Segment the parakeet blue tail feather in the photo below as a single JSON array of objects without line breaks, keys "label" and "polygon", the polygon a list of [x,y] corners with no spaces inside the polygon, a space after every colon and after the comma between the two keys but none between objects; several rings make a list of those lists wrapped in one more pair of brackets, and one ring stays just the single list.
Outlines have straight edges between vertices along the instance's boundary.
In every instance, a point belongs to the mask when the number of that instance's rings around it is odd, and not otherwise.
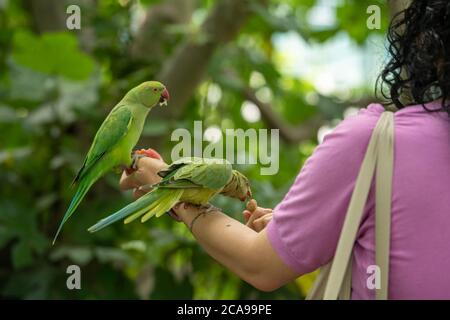
[{"label": "parakeet blue tail feather", "polygon": [[96,232],[104,228],[117,221],[127,217],[132,214],[144,209],[145,208],[150,206],[153,202],[159,198],[164,191],[159,189],[156,189],[148,193],[137,200],[126,206],[115,213],[112,214],[101,220],[87,230],[92,233]]}]

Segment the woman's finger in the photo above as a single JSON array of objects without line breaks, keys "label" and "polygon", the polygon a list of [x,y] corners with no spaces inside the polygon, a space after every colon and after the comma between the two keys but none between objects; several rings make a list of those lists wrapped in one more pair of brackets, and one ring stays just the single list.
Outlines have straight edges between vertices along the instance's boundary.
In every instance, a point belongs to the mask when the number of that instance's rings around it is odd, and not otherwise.
[{"label": "woman's finger", "polygon": [[246,209],[251,212],[255,211],[257,208],[258,207],[257,202],[255,199],[252,199],[248,201],[246,205]]},{"label": "woman's finger", "polygon": [[129,175],[124,172],[120,181],[120,186],[122,190],[125,190],[137,188],[143,185],[154,184],[160,181],[161,177],[157,175],[159,171],[167,167],[167,164],[160,160],[147,157],[136,160],[137,170]]},{"label": "woman's finger", "polygon": [[253,224],[253,223],[259,216],[258,217],[255,213],[256,211],[252,213],[251,214],[249,218],[246,223],[247,226],[251,228],[252,228]]},{"label": "woman's finger", "polygon": [[258,232],[264,229],[267,225],[272,219],[272,214],[267,214],[257,219],[253,222],[255,228],[258,229]]},{"label": "woman's finger", "polygon": [[261,219],[257,219],[252,222],[253,229],[257,232],[260,232],[262,229],[263,228]]},{"label": "woman's finger", "polygon": [[245,210],[243,211],[244,221],[247,223],[252,213],[248,210]]},{"label": "woman's finger", "polygon": [[255,220],[267,214],[272,213],[272,209],[258,207],[257,209],[252,212],[248,220],[247,221],[247,226],[251,226],[254,220]]},{"label": "woman's finger", "polygon": [[135,172],[129,175],[125,172],[127,171],[123,171],[122,174],[119,185],[122,190],[126,190],[133,189],[139,187],[138,183],[135,178]]},{"label": "woman's finger", "polygon": [[259,218],[254,220],[252,224],[253,225],[253,229],[258,232],[262,231],[272,219],[272,214],[269,213]]}]

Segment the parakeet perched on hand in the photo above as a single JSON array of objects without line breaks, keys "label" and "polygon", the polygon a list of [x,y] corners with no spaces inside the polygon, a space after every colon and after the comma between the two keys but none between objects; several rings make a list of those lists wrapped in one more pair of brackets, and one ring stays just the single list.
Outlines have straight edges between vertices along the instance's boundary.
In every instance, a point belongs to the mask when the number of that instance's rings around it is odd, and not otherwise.
[{"label": "parakeet perched on hand", "polygon": [[[91,147],[88,152],[83,165],[75,177],[73,184],[77,184],[77,190],[64,216],[53,241],[54,243],[64,224],[74,212],[92,185],[107,172],[116,167],[121,166],[128,168],[134,165],[131,153],[141,134],[147,114],[156,104],[166,105],[169,98],[169,93],[162,83],[155,81],[149,81],[141,84],[129,91],[124,97],[111,111],[100,127],[96,134]],[[137,154],[136,157],[141,156]]]},{"label": "parakeet perched on hand", "polygon": [[154,185],[152,191],[113,214],[101,220],[93,226],[88,229],[91,232],[95,232],[121,219],[126,218],[124,222],[128,223],[141,216],[141,222],[144,222],[154,216],[159,217],[169,210],[179,202],[188,202],[193,204],[207,207],[209,200],[217,194],[221,194],[244,201],[248,198],[251,198],[251,191],[248,179],[243,174],[236,170],[233,170],[231,165],[227,160],[220,159],[193,158],[183,158],[172,163],[167,169],[163,170],[157,174],[163,178],[158,184]]}]

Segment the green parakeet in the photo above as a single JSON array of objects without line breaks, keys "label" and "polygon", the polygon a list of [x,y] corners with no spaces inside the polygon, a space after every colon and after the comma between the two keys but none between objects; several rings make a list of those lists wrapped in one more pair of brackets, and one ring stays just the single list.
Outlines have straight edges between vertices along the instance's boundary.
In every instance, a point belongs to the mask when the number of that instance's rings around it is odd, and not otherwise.
[{"label": "green parakeet", "polygon": [[194,158],[183,158],[172,163],[167,169],[163,170],[157,174],[163,178],[158,184],[154,185],[152,191],[113,214],[101,220],[93,226],[88,229],[91,232],[96,232],[117,221],[126,218],[124,222],[128,223],[141,216],[141,222],[144,222],[154,216],[158,217],[164,214],[179,202],[188,202],[196,205],[207,206],[210,199],[216,195],[221,194],[244,201],[251,196],[251,191],[248,179],[241,173],[236,170],[233,170],[231,165],[228,161],[221,159]]},{"label": "green parakeet", "polygon": [[61,222],[53,241],[54,243],[64,224],[74,212],[88,191],[95,182],[107,172],[114,168],[119,166],[130,167],[133,161],[131,153],[141,134],[147,114],[157,104],[166,105],[170,95],[164,85],[156,81],[147,81],[130,90],[116,106],[111,111],[100,127],[96,134],[92,144],[88,152],[83,165],[72,182],[78,186],[76,192]]}]

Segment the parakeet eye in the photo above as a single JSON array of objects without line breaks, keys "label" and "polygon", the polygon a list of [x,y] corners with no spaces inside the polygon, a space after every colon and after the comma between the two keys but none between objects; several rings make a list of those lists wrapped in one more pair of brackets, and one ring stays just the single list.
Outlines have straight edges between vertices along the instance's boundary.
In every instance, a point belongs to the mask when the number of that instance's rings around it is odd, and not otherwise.
[{"label": "parakeet eye", "polygon": [[153,88],[153,91],[156,92],[158,91],[158,88]]}]

